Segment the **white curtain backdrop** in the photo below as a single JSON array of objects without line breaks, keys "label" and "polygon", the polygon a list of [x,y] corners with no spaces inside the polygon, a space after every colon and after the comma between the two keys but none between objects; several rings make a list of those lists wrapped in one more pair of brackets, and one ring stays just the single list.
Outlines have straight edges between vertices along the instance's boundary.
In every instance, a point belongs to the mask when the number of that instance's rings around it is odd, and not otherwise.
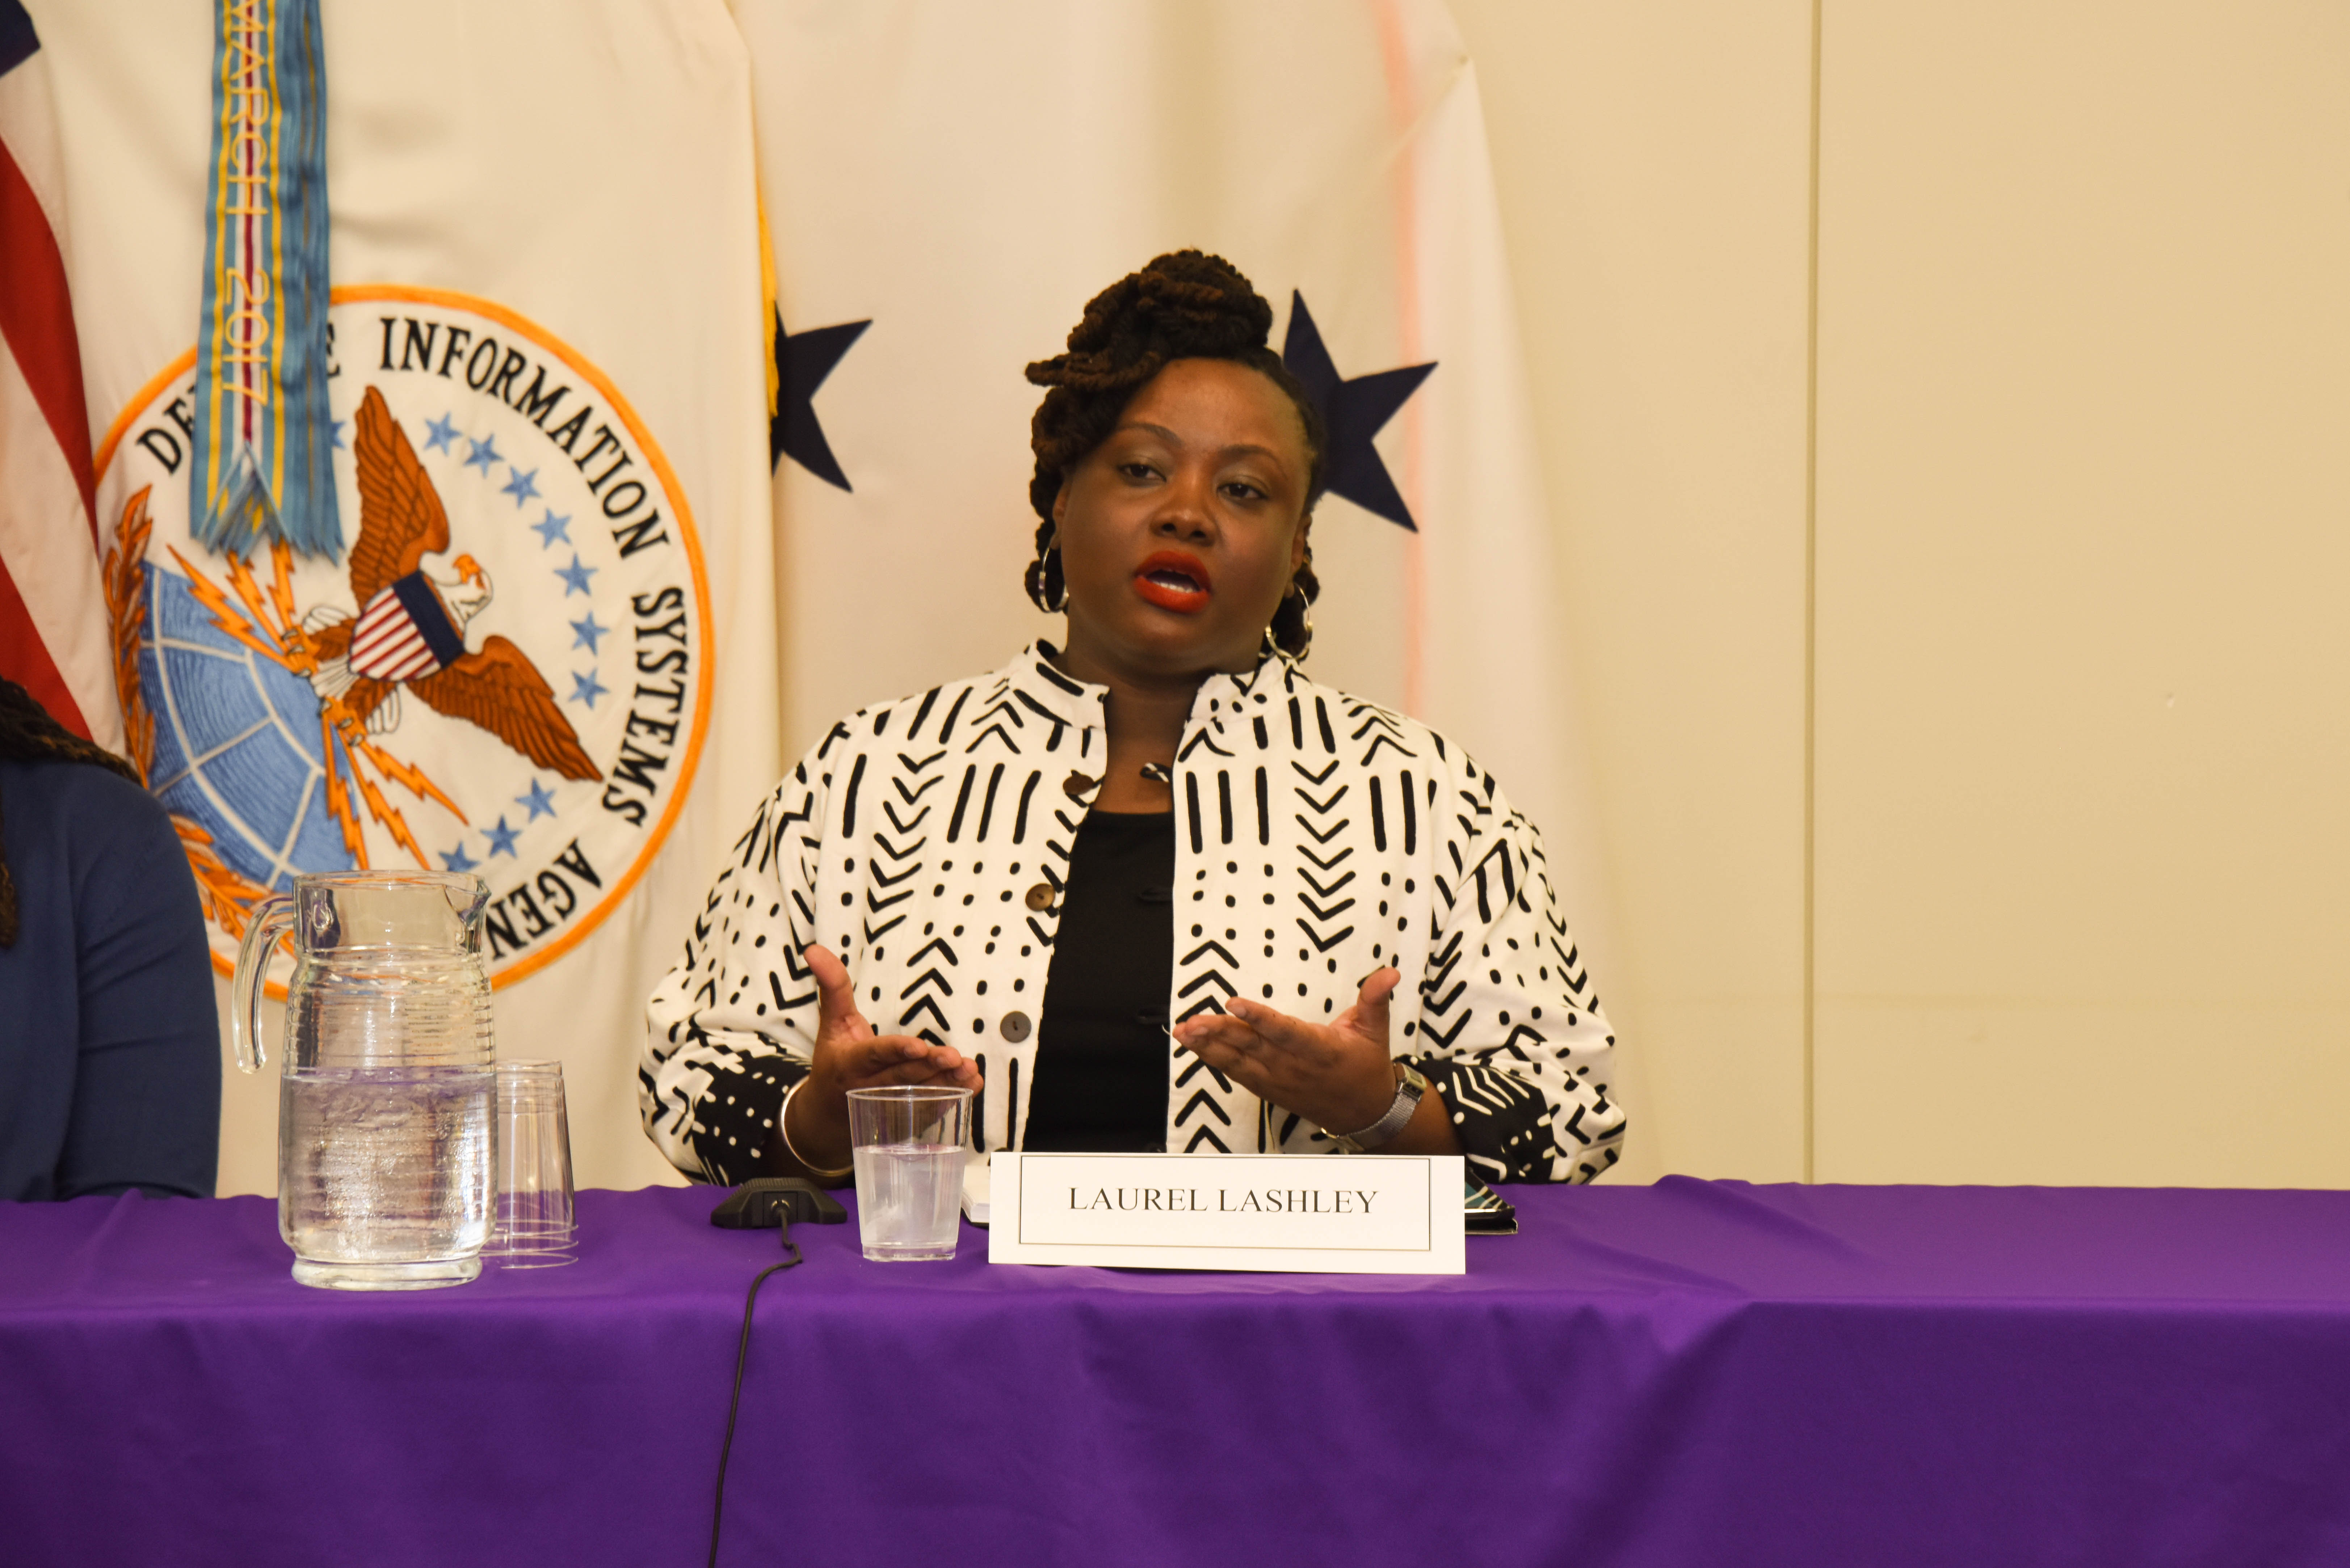
[{"label": "white curtain backdrop", "polygon": [[793,334],[869,320],[816,391],[811,407],[847,490],[786,459],[775,483],[784,580],[786,748],[808,745],[843,711],[997,664],[1024,639],[1056,629],[1020,593],[1035,519],[1026,504],[1028,419],[1038,399],[1022,367],[1056,351],[1093,293],[1159,252],[1192,245],[1226,255],[1274,303],[1276,348],[1301,294],[1339,374],[1349,379],[1433,361],[1435,367],[1376,441],[1417,532],[1336,495],[1321,504],[1313,538],[1323,593],[1310,667],[1318,678],[1413,712],[1480,756],[1544,832],[1555,881],[1607,998],[1607,911],[1573,691],[1558,628],[1557,584],[1475,74],[1446,7],[1435,0],[1016,0],[978,7],[945,0],[735,0],[752,57],[761,162],[784,325]]}]

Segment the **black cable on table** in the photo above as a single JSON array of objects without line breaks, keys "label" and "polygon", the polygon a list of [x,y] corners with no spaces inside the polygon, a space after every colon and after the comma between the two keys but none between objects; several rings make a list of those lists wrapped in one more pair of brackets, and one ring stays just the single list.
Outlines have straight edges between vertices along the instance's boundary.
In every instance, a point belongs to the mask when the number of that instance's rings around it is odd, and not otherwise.
[{"label": "black cable on table", "polygon": [[737,1417],[756,1296],[761,1285],[772,1274],[802,1262],[801,1254],[786,1231],[782,1244],[791,1256],[762,1271],[751,1283],[747,1295],[726,1428],[718,1467],[709,1561],[710,1568],[717,1566],[725,1473]]}]

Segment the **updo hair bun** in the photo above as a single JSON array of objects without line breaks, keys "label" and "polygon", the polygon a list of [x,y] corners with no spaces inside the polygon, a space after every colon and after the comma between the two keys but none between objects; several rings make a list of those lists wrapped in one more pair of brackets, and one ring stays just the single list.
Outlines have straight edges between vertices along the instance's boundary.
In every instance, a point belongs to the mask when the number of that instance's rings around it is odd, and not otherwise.
[{"label": "updo hair bun", "polygon": [[1067,339],[1069,352],[1027,366],[1026,379],[1039,386],[1085,391],[1137,389],[1171,359],[1185,358],[1228,358],[1267,344],[1274,312],[1243,275],[1222,258],[1192,249],[1164,254],[1095,296]]},{"label": "updo hair bun", "polygon": [[[1268,345],[1274,311],[1243,275],[1222,257],[1188,248],[1163,254],[1096,295],[1067,337],[1067,352],[1026,366],[1026,379],[1047,389],[1032,420],[1032,505],[1039,519],[1035,558],[1027,565],[1024,584],[1033,602],[1051,613],[1061,607],[1064,587],[1052,519],[1053,507],[1068,473],[1111,433],[1134,394],[1173,359],[1209,358],[1237,362],[1263,373],[1284,392],[1296,409],[1305,433],[1308,470],[1305,505],[1309,514],[1323,491],[1324,422],[1310,396]],[[1294,657],[1302,656],[1311,639],[1305,614],[1319,590],[1309,564],[1300,570],[1274,623],[1275,640]]]}]

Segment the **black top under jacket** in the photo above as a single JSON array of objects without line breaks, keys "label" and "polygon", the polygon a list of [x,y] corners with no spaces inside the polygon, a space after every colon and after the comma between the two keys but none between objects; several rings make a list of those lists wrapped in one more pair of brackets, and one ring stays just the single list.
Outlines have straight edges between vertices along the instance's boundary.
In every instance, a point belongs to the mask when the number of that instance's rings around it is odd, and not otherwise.
[{"label": "black top under jacket", "polygon": [[1087,815],[1073,844],[1064,913],[1045,991],[1024,1148],[1039,1150],[1141,1152],[1164,1150],[1169,1092],[1166,1027],[1172,975],[1172,880],[1175,855],[1174,814],[1110,814],[1097,809]]}]

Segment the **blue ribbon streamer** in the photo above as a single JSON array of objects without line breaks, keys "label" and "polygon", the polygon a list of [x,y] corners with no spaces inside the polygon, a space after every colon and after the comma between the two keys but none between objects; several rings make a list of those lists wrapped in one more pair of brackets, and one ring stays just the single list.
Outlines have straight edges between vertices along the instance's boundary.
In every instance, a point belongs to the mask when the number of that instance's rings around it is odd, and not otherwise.
[{"label": "blue ribbon streamer", "polygon": [[333,425],[328,400],[329,283],[323,43],[318,0],[217,0],[204,280],[197,364],[190,505],[195,541],[213,551],[244,554],[281,539],[301,554],[337,559],[343,543],[331,457]]}]

